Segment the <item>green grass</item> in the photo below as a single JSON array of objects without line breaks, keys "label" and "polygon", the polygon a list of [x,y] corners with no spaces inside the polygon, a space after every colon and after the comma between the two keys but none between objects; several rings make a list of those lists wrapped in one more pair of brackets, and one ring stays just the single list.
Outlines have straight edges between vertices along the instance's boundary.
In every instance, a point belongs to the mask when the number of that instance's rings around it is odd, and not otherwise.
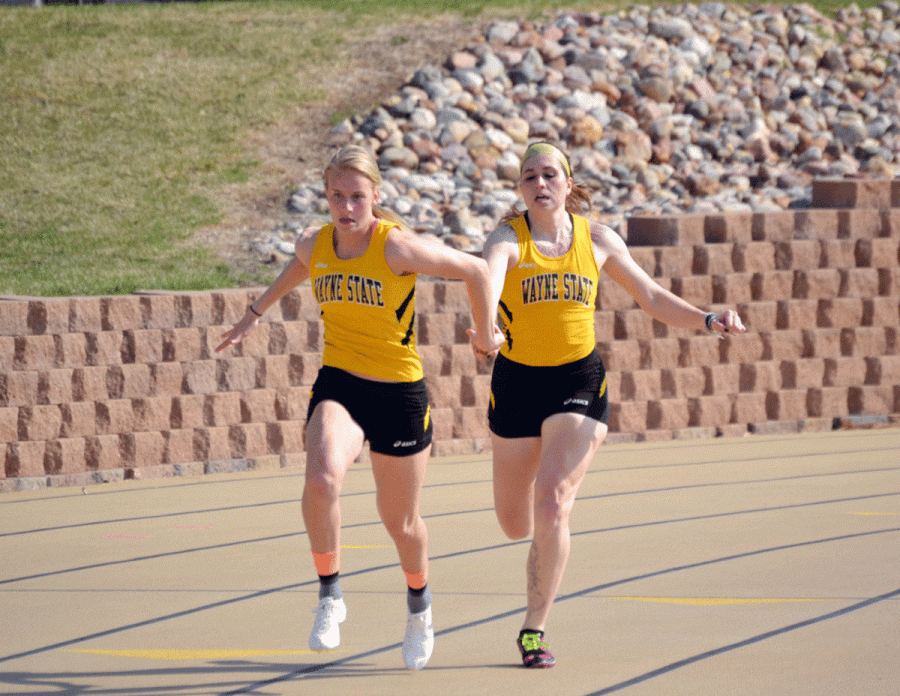
[{"label": "green grass", "polygon": [[322,47],[338,39],[337,28],[320,10],[302,10],[294,4],[214,4],[22,8],[0,12],[0,100],[4,104],[0,145],[0,293],[48,295],[128,293],[140,288],[199,289],[232,285],[245,279],[233,277],[211,252],[189,242],[196,229],[220,221],[216,193],[225,186],[252,178],[258,166],[242,143],[246,132],[287,114],[292,106],[321,97],[321,88],[303,70],[327,59]]},{"label": "green grass", "polygon": [[[298,107],[320,100],[328,87],[316,81],[319,71],[339,60],[342,43],[365,35],[373,24],[386,25],[439,12],[475,18],[489,11],[533,19],[543,11],[577,5],[538,1],[316,0],[314,1],[181,3],[154,5],[0,7],[0,294],[51,296],[123,294],[140,289],[195,290],[267,282],[269,278],[238,276],[210,250],[191,241],[198,230],[221,222],[223,193],[228,187],[255,181],[261,168],[247,143],[249,133],[289,119]],[[840,5],[829,2],[816,5],[827,12]],[[393,43],[402,50],[402,36]]]}]

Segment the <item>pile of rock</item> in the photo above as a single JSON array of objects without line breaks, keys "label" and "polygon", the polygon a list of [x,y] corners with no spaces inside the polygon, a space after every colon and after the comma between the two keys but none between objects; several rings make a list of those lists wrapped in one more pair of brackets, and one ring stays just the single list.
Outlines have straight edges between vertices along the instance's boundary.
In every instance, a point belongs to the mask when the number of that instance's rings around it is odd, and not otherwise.
[{"label": "pile of rock", "polygon": [[[864,12],[851,5],[829,19],[807,5],[748,8],[715,2],[658,8],[636,7],[613,14],[564,13],[545,24],[494,22],[480,40],[450,55],[445,65],[421,68],[406,85],[372,112],[339,123],[328,136],[334,146],[357,141],[375,151],[384,174],[383,203],[405,217],[415,230],[434,233],[456,248],[477,251],[500,217],[519,199],[515,189],[520,157],[530,139],[555,140],[568,150],[577,180],[591,189],[594,210],[621,232],[624,216],[729,210],[763,210],[805,205],[814,176],[895,176],[900,170],[900,5],[889,0]],[[297,220],[294,230],[319,222],[327,211],[320,182],[299,187],[289,202]]]}]

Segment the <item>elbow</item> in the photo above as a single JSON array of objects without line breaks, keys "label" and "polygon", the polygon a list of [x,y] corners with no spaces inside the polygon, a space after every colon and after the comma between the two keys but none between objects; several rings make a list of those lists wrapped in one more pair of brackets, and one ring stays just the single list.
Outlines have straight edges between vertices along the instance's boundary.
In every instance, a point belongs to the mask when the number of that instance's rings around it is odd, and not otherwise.
[{"label": "elbow", "polygon": [[488,266],[484,259],[478,256],[467,254],[467,260],[464,270],[464,279],[469,285],[480,286],[488,284],[490,278]]}]

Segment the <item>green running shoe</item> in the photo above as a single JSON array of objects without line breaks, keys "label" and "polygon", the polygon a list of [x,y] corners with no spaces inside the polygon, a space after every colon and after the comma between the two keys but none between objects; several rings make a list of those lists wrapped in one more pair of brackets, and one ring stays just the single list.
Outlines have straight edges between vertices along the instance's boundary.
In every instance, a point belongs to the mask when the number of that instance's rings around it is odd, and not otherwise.
[{"label": "green running shoe", "polygon": [[524,666],[528,668],[549,668],[554,666],[556,661],[552,654],[549,652],[547,644],[543,642],[544,631],[521,630],[517,643],[521,653]]}]

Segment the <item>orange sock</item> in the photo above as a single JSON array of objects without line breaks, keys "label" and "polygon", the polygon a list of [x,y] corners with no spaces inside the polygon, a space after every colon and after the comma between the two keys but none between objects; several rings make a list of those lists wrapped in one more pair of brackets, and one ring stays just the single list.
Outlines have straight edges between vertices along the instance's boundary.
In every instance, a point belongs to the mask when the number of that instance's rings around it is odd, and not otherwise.
[{"label": "orange sock", "polygon": [[330,552],[322,553],[312,552],[312,554],[317,573],[321,576],[328,576],[338,572],[340,563],[340,557],[339,550]]},{"label": "orange sock", "polygon": [[427,583],[427,570],[416,573],[411,573],[404,571],[407,581],[408,586],[412,589],[417,590],[424,588]]}]

